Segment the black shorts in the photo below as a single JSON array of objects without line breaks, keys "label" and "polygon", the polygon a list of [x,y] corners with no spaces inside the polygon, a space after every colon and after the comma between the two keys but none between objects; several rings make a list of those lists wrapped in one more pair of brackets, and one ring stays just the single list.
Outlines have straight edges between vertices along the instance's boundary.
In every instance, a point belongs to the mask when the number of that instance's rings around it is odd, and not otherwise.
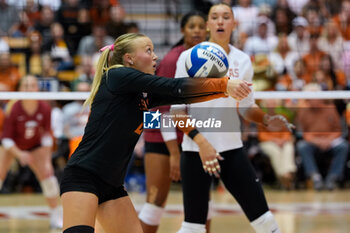
[{"label": "black shorts", "polygon": [[98,198],[99,204],[111,200],[117,199],[128,195],[123,185],[119,186],[120,187],[115,187],[107,183],[100,178],[89,171],[85,169],[76,166],[74,167],[65,167],[64,172],[60,185],[61,195],[66,192],[74,191],[78,191],[91,193],[95,194]]},{"label": "black shorts", "polygon": [[[156,153],[165,155],[170,156],[170,154],[166,145],[164,142],[156,143],[158,142],[145,142],[145,153]],[[181,149],[181,145],[179,145],[180,152],[182,151]]]},{"label": "black shorts", "polygon": [[157,143],[155,142],[145,142],[145,153],[154,153],[163,154],[168,156],[170,155],[166,145],[164,142]]}]

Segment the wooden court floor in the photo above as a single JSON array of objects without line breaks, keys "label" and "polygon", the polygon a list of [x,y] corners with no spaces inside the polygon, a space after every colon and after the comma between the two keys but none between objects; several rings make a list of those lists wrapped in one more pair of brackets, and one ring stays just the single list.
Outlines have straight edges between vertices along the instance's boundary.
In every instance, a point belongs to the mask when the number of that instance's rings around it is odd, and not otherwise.
[{"label": "wooden court floor", "polygon": [[[331,192],[298,191],[290,192],[271,190],[265,190],[268,201],[271,209],[274,213],[283,233],[350,233],[350,190],[339,190]],[[0,195],[0,233],[59,233],[62,231],[49,229],[48,210],[42,196],[38,194],[14,194],[12,195]],[[225,192],[213,192],[212,196],[214,204],[214,215],[211,228],[213,233],[254,233],[247,220],[232,197]],[[159,233],[176,233],[180,226],[183,216],[181,203],[182,201],[181,192],[177,191],[172,191],[169,197],[165,215],[162,219]],[[145,198],[144,194],[132,193],[130,195],[134,203],[137,210],[139,210],[144,202]]]}]

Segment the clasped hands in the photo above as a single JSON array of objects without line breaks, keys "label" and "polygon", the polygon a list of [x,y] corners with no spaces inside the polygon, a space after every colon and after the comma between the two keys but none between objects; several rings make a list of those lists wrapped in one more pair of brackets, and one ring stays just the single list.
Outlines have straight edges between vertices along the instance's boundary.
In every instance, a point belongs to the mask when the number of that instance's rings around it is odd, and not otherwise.
[{"label": "clasped hands", "polygon": [[238,79],[234,79],[232,80],[228,80],[226,93],[238,101],[239,101],[245,98],[250,94],[252,90],[251,90],[250,86],[252,86],[252,84],[253,83]]}]

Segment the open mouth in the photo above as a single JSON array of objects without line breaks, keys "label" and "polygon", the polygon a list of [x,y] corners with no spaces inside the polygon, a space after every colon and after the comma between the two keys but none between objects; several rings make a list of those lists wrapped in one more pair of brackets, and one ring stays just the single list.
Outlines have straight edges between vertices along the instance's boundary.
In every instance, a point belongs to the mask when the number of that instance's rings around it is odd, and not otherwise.
[{"label": "open mouth", "polygon": [[219,29],[221,28],[217,29],[217,32],[224,32],[224,29]]}]

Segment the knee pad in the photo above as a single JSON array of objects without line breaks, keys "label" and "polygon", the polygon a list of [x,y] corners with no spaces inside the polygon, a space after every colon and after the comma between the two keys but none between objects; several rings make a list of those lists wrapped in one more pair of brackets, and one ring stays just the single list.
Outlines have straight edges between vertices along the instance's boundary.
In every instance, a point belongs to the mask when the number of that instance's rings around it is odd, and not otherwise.
[{"label": "knee pad", "polygon": [[80,226],[74,226],[67,229],[62,232],[64,233],[94,233],[94,228],[90,226],[82,225],[78,225]]},{"label": "knee pad", "polygon": [[208,203],[208,211],[207,220],[211,220],[213,218],[214,214],[214,209],[213,202],[210,200]]},{"label": "knee pad", "polygon": [[265,213],[255,220],[251,222],[252,227],[254,228],[255,232],[260,233],[281,233],[281,232],[275,219],[273,215],[270,211],[265,212]]},{"label": "knee pad", "polygon": [[164,211],[164,208],[160,207],[157,206],[149,203],[145,203],[141,210],[139,214],[139,218],[140,220],[148,225],[155,226],[159,225],[162,215]]},{"label": "knee pad", "polygon": [[40,183],[41,189],[42,187],[43,195],[47,198],[51,198],[58,197],[59,195],[59,187],[57,179],[55,176],[52,176],[46,179],[41,181]]},{"label": "knee pad", "polygon": [[187,222],[183,222],[181,228],[177,233],[205,233],[206,231],[205,225],[203,224],[191,223]]}]

